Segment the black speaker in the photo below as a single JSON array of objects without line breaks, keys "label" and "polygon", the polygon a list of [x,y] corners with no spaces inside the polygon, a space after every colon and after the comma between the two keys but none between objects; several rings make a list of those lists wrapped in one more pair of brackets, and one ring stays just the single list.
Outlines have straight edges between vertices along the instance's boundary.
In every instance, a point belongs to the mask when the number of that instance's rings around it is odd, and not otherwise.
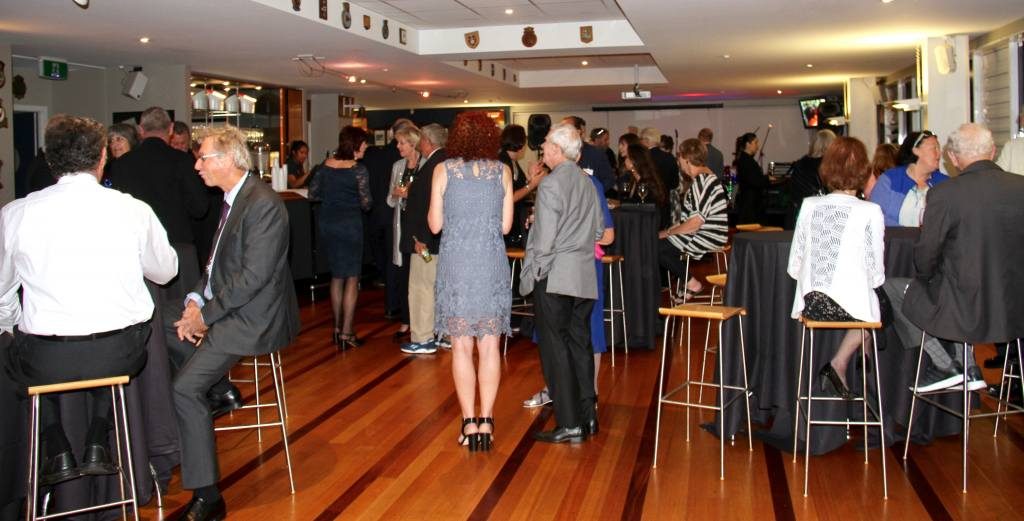
[{"label": "black speaker", "polygon": [[528,146],[533,150],[539,150],[551,128],[551,117],[547,114],[532,114],[529,118],[527,127],[528,139]]}]

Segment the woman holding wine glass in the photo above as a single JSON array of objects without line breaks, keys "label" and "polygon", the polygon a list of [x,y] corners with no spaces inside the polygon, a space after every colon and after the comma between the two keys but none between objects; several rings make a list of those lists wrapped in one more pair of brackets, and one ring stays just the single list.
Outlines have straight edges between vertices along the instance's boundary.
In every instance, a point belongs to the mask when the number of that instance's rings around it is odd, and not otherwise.
[{"label": "woman holding wine glass", "polygon": [[658,209],[659,221],[659,230],[669,223],[669,209],[668,198],[647,148],[640,144],[631,144],[626,147],[626,155],[624,161],[624,167],[631,180],[629,189],[623,194],[622,201],[645,204],[652,201]]}]

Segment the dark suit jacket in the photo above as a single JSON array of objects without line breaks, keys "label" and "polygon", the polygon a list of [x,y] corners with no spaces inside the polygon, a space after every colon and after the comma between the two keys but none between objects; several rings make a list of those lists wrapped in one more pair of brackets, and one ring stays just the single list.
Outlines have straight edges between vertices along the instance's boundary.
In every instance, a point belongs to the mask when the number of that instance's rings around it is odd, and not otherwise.
[{"label": "dark suit jacket", "polygon": [[[300,327],[296,295],[288,263],[289,233],[288,215],[280,196],[265,183],[254,177],[247,177],[235,200],[223,229],[214,259],[211,286],[213,299],[208,300],[202,310],[204,320],[209,329],[203,347],[236,355],[251,356],[276,351],[290,344],[297,335]],[[205,284],[204,276],[193,291],[202,296]]]},{"label": "dark suit jacket", "polygon": [[442,148],[435,151],[420,167],[410,185],[405,209],[402,214],[400,252],[408,254],[415,254],[413,237],[426,244],[430,252],[437,253],[439,244],[439,236],[432,233],[429,228],[427,218],[431,195],[432,178],[435,167],[447,159],[446,150]]},{"label": "dark suit jacket", "polygon": [[657,147],[649,148],[651,157],[654,163],[665,190],[668,193],[677,188],[680,182],[680,174],[678,164],[674,156]]},{"label": "dark suit jacket", "polygon": [[606,192],[612,188],[614,184],[614,173],[605,153],[599,148],[593,145],[584,142],[581,147],[580,158],[577,164],[583,169],[590,169],[593,176],[599,180]]},{"label": "dark suit jacket", "polygon": [[921,234],[914,250],[915,277],[907,291],[902,309],[910,321],[930,334],[949,340],[979,343],[1002,342],[1024,336],[1024,243],[1024,177],[1004,172],[992,161],[979,161],[970,165],[958,176],[929,189]]},{"label": "dark suit jacket", "polygon": [[737,176],[739,191],[737,195],[736,204],[738,215],[738,223],[757,223],[763,218],[764,198],[766,190],[769,185],[769,178],[765,175],[757,161],[751,155],[741,152],[736,164]]},{"label": "dark suit jacket", "polygon": [[390,184],[392,169],[395,162],[401,159],[397,146],[397,141],[393,140],[383,147],[374,146],[367,149],[362,161],[369,173],[369,182],[373,205],[371,213],[371,220],[390,225],[392,216],[392,210],[387,204],[387,197],[390,190]]},{"label": "dark suit jacket", "polygon": [[201,219],[207,212],[208,205],[205,188],[193,167],[195,160],[191,154],[174,149],[158,138],[148,138],[113,163],[109,177],[113,187],[147,203],[153,210],[167,232],[169,242],[195,243],[190,219]]},{"label": "dark suit jacket", "polygon": [[717,177],[721,182],[724,178],[724,160],[722,152],[711,144],[707,143],[707,154],[706,165]]}]

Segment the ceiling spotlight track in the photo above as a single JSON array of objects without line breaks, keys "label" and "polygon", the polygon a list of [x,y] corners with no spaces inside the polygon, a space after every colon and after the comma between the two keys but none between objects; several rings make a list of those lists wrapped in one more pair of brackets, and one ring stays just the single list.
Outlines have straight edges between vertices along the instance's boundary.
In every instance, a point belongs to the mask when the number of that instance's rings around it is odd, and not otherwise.
[{"label": "ceiling spotlight track", "polygon": [[[421,97],[447,98],[457,100],[468,99],[468,91],[459,90],[449,93],[410,89],[396,85],[377,82],[363,77],[359,77],[351,72],[334,68],[324,63],[324,57],[311,54],[301,54],[296,56],[291,60],[296,63],[300,74],[307,77],[320,77],[327,74],[339,77],[347,83],[358,83],[364,85],[373,85],[388,88],[393,93],[403,92],[414,96]],[[429,92],[425,97],[424,92]]]}]

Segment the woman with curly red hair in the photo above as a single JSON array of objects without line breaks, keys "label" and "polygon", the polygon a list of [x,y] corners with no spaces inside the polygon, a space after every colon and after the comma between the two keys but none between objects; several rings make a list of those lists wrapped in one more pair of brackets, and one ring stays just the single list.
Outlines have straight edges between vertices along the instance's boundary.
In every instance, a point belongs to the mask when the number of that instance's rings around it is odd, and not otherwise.
[{"label": "woman with curly red hair", "polygon": [[[444,232],[441,238],[435,290],[435,329],[438,334],[450,336],[452,341],[452,371],[463,419],[458,444],[468,446],[470,451],[490,450],[493,427],[493,408],[500,379],[499,337],[510,332],[511,287],[503,237],[511,228],[513,213],[513,193],[510,169],[497,160],[501,135],[495,123],[484,112],[466,112],[458,115],[449,136],[447,151],[449,159],[436,167],[433,174],[428,223],[434,233]],[[479,382],[480,416],[475,416],[476,383]],[[479,368],[474,367],[473,352],[474,342],[479,354]]]}]

